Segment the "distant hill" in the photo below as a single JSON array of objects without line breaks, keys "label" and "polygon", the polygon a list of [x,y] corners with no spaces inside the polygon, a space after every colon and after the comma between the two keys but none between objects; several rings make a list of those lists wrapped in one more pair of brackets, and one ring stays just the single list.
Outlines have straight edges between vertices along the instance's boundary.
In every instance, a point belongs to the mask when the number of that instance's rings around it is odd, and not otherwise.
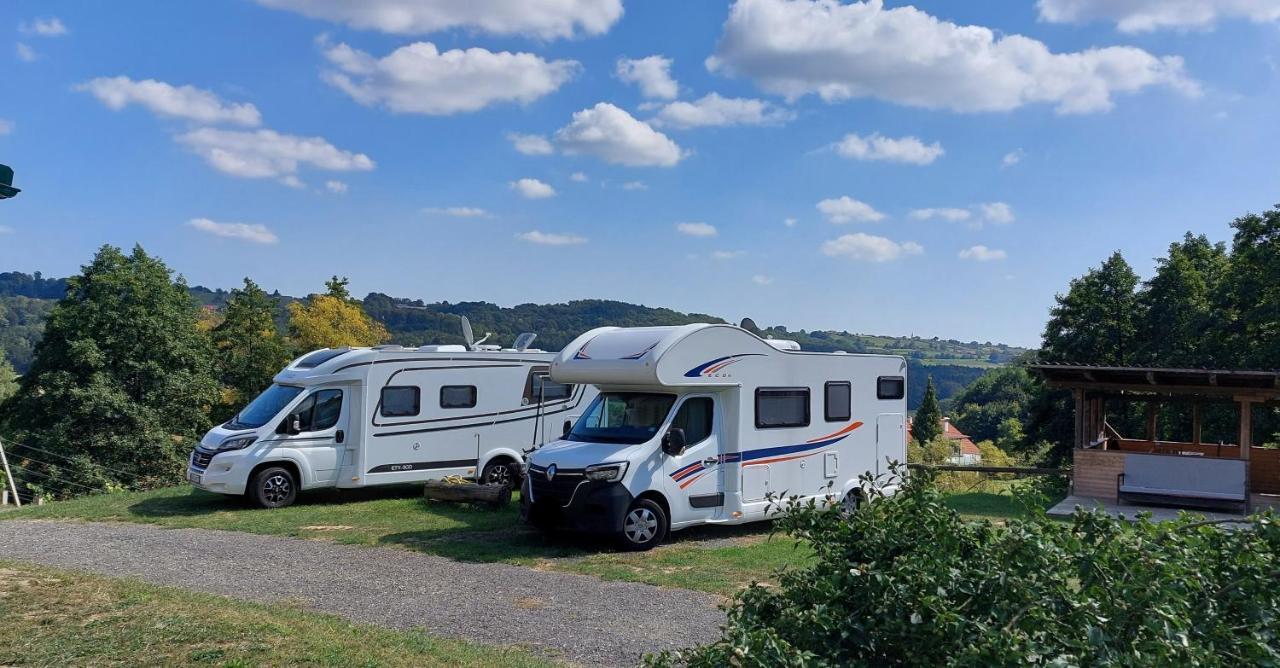
[{"label": "distant hill", "polygon": [[[580,300],[557,304],[524,304],[505,308],[486,302],[432,303],[395,297],[374,292],[363,299],[365,311],[386,325],[394,343],[409,346],[437,343],[462,343],[457,315],[468,317],[478,337],[492,332],[490,342],[509,345],[521,331],[537,332],[536,347],[557,351],[582,332],[601,325],[628,326],[680,325],[695,322],[726,322],[719,317],[607,300]],[[791,331],[779,325],[758,330],[764,336],[797,341],[805,350],[900,354],[908,359],[909,406],[914,409],[923,395],[926,377],[932,374],[940,398],[945,400],[982,374],[985,369],[1009,363],[1027,350],[998,343],[859,334],[845,331]],[[66,279],[46,279],[41,276],[0,272],[0,347],[21,374],[31,364],[31,350],[41,333],[43,320],[53,302],[65,292]],[[193,298],[202,304],[222,308],[230,292],[196,285],[190,289]],[[275,292],[272,297],[282,306],[298,298]]]}]

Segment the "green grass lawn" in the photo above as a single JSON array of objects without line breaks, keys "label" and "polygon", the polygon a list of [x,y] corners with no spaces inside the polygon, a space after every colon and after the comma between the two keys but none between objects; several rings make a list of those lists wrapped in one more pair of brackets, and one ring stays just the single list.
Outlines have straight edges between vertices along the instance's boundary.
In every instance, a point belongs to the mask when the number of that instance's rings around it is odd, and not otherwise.
[{"label": "green grass lawn", "polygon": [[27,666],[256,666],[260,665],[359,666],[540,667],[554,664],[519,649],[499,648],[412,632],[395,631],[350,623],[331,615],[275,605],[270,607],[221,597],[71,571],[0,561],[0,665]]},{"label": "green grass lawn", "polygon": [[[541,533],[519,523],[517,503],[497,511],[422,500],[419,487],[332,491],[305,494],[292,507],[270,510],[251,508],[240,500],[182,486],[151,491],[96,495],[5,513],[4,519],[62,519],[140,522],[170,527],[214,529],[327,540],[350,544],[391,546],[442,556],[460,561],[499,562],[593,575],[601,578],[679,587],[727,595],[754,581],[769,582],[780,567],[802,565],[810,552],[785,535],[771,535],[768,522],[735,527],[711,526],[688,529],[673,534],[667,544],[646,553],[618,552],[598,537]],[[948,495],[948,504],[966,517],[992,519],[1016,517],[1024,512],[1008,493],[968,492]]]}]

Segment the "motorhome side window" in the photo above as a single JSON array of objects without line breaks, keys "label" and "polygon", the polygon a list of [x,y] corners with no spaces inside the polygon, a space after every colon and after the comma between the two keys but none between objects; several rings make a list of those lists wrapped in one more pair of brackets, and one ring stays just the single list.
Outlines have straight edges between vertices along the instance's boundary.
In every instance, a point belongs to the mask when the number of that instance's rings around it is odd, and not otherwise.
[{"label": "motorhome side window", "polygon": [[547,369],[542,366],[531,371],[526,387],[525,398],[525,404],[534,403],[539,401],[548,402],[562,400],[570,398],[573,392],[573,385],[557,383],[549,378]]},{"label": "motorhome side window", "polygon": [[475,407],[477,403],[477,390],[476,386],[467,385],[465,386],[457,385],[459,386],[442,386],[440,392],[440,407],[446,409],[469,408]]},{"label": "motorhome side window", "polygon": [[810,388],[758,388],[756,392],[755,421],[756,427],[761,429],[774,428],[803,427],[810,424]]},{"label": "motorhome side window", "polygon": [[420,413],[420,389],[415,386],[388,386],[381,389],[380,415],[387,417],[400,417],[415,416]]},{"label": "motorhome side window", "polygon": [[877,398],[881,400],[893,400],[902,399],[905,395],[905,378],[898,376],[889,376],[885,377],[879,377],[877,383]]},{"label": "motorhome side window", "polygon": [[671,426],[684,430],[686,444],[691,446],[704,440],[711,435],[713,427],[714,404],[712,398],[702,397],[690,398],[682,404],[673,421]]},{"label": "motorhome side window", "polygon": [[825,384],[824,410],[825,414],[825,420],[829,422],[846,421],[851,418],[851,383],[846,381],[832,381]]},{"label": "motorhome side window", "polygon": [[299,417],[300,431],[304,432],[319,431],[329,429],[336,425],[341,413],[342,397],[342,390],[320,390],[305,399],[291,414]]}]

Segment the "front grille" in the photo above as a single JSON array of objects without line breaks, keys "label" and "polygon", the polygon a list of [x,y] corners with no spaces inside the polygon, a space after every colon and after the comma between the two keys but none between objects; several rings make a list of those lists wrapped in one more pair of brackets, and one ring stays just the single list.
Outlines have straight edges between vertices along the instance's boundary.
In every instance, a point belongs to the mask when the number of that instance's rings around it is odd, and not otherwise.
[{"label": "front grille", "polygon": [[196,468],[203,469],[207,468],[215,453],[209,453],[198,450],[192,452],[191,461],[191,465]]},{"label": "front grille", "polygon": [[557,469],[556,473],[552,480],[547,480],[546,473],[546,467],[531,465],[528,471],[528,478],[535,502],[553,502],[561,506],[567,505],[571,500],[576,489],[585,479],[584,469]]}]

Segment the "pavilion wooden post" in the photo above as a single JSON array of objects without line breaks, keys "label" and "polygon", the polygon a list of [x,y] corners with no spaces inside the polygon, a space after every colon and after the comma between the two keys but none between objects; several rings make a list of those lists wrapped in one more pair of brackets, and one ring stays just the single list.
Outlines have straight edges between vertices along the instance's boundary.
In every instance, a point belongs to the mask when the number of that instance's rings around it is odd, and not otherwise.
[{"label": "pavilion wooden post", "polygon": [[1198,445],[1202,444],[1202,427],[1201,404],[1200,400],[1193,403],[1192,430],[1192,438],[1193,444]]},{"label": "pavilion wooden post", "polygon": [[1073,395],[1075,407],[1074,432],[1074,447],[1078,449],[1084,448],[1086,443],[1084,415],[1085,410],[1084,389],[1073,389]]},{"label": "pavilion wooden post", "polygon": [[1158,440],[1158,404],[1156,400],[1149,400],[1147,403],[1147,428],[1148,438],[1152,443],[1154,448],[1155,444]]},{"label": "pavilion wooden post", "polygon": [[1239,420],[1239,436],[1240,458],[1247,460],[1250,458],[1250,451],[1252,444],[1252,403],[1256,400],[1251,397],[1236,397],[1240,405]]}]

